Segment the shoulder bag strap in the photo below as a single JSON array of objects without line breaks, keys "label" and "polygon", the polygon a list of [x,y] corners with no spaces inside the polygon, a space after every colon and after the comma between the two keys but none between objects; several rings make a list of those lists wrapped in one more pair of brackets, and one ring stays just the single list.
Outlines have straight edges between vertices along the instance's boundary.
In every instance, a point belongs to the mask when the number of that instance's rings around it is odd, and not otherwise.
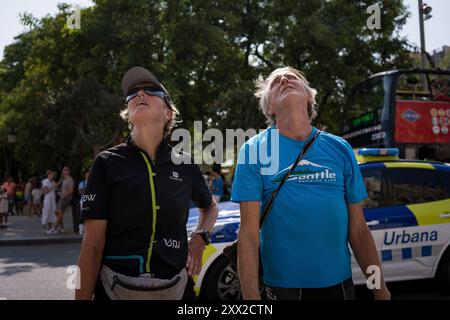
[{"label": "shoulder bag strap", "polygon": [[295,169],[297,165],[302,159],[306,153],[310,148],[320,132],[320,130],[317,130],[317,131],[313,137],[309,140],[307,142],[302,150],[299,154],[294,163],[291,167],[287,174],[285,175],[277,188],[272,194],[271,198],[265,208],[261,216],[260,221],[260,228],[261,228],[266,218],[272,207],[274,201],[277,195],[281,188],[284,184],[289,176],[290,176]]}]

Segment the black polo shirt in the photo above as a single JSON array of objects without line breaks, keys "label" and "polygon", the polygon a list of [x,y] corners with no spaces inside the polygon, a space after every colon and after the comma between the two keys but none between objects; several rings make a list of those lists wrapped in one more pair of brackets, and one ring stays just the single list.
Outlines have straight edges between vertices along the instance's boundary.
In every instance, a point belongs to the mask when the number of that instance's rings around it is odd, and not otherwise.
[{"label": "black polo shirt", "polygon": [[100,153],[95,159],[83,199],[81,215],[85,219],[103,219],[108,221],[103,259],[103,263],[115,271],[132,276],[147,273],[160,278],[171,278],[185,266],[188,250],[188,245],[186,225],[188,217],[190,199],[200,208],[208,208],[212,202],[212,197],[198,165],[194,164],[191,156],[174,151],[174,156],[189,159],[191,164],[174,164],[171,158],[172,148],[166,140],[162,141],[157,151],[155,162],[152,162],[147,153],[139,148],[130,139],[125,143],[121,144]]}]

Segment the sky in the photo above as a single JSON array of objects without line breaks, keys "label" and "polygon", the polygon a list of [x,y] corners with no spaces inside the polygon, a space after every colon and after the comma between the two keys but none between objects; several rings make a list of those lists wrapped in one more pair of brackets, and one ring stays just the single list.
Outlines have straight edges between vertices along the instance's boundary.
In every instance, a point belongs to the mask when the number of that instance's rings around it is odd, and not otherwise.
[{"label": "sky", "polygon": [[[12,43],[15,36],[26,30],[20,23],[19,18],[19,14],[25,12],[32,13],[35,17],[40,18],[48,14],[54,15],[58,12],[57,3],[63,2],[84,7],[93,6],[92,1],[86,0],[0,0],[0,57],[3,57],[3,50],[5,46]],[[431,15],[434,16],[425,22],[425,41],[426,50],[432,54],[434,50],[439,50],[445,45],[450,45],[450,0],[424,0],[432,9]],[[410,43],[419,47],[420,45],[419,21],[418,16],[418,0],[404,0],[404,2],[412,14],[400,34],[408,39]],[[393,0],[384,0],[388,2]]]}]

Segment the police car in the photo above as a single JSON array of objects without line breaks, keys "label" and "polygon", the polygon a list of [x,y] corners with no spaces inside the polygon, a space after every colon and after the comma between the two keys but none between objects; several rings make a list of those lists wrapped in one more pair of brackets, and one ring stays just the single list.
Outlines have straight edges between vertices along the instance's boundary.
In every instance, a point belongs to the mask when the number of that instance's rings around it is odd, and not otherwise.
[{"label": "police car", "polygon": [[[360,149],[356,154],[369,197],[363,202],[365,218],[374,238],[387,282],[437,277],[445,289],[450,289],[450,164],[439,162],[411,160],[399,160],[398,149]],[[233,300],[242,298],[236,270],[222,254],[222,250],[237,238],[240,220],[239,205],[232,202],[221,202],[219,206],[219,216],[212,235],[212,243],[205,249],[201,274],[197,277],[195,289],[200,298],[210,299]],[[365,278],[352,255],[353,280],[355,284],[365,284]],[[188,224],[188,231],[194,230],[198,221],[198,209],[192,208]]]}]

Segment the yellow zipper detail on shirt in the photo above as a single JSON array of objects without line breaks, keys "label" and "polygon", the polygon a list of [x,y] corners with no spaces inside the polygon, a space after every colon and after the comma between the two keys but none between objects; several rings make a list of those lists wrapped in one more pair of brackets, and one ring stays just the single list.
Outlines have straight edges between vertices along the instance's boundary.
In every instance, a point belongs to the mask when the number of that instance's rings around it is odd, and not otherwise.
[{"label": "yellow zipper detail on shirt", "polygon": [[152,233],[149,246],[146,267],[146,272],[150,274],[150,263],[155,235],[156,229],[156,222],[157,214],[156,197],[154,183],[153,178],[154,174],[152,170],[152,168],[147,158],[143,152],[141,152],[142,157],[143,157],[148,169],[150,186],[151,190],[152,212]]}]

